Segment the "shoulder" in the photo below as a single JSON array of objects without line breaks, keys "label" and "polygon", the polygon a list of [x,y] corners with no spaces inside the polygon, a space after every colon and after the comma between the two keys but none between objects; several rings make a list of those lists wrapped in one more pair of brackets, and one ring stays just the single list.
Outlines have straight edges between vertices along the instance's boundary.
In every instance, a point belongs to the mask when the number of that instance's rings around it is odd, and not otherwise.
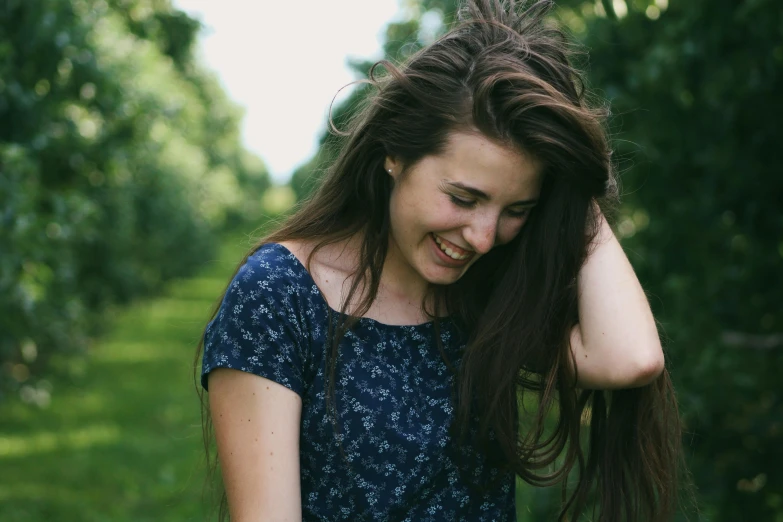
[{"label": "shoulder", "polygon": [[202,373],[202,382],[206,388],[206,375],[214,368],[223,367],[248,371],[282,384],[301,394],[306,369],[311,367],[313,341],[325,316],[323,306],[319,303],[318,292],[307,272],[292,253],[280,244],[264,244],[247,257],[231,280],[216,314],[207,326],[204,336],[204,355]]},{"label": "shoulder", "polygon": [[284,244],[280,243],[266,243],[257,247],[256,250],[249,254],[242,268],[246,266],[253,267],[261,267],[274,270],[279,269],[293,268],[298,264],[298,260]]},{"label": "shoulder", "polygon": [[268,284],[274,282],[291,283],[307,279],[307,272],[297,257],[283,244],[275,243],[268,243],[258,247],[256,251],[250,254],[245,261],[239,268],[232,284],[252,281],[257,284],[265,280]]},{"label": "shoulder", "polygon": [[288,308],[297,308],[304,305],[318,293],[315,284],[307,271],[295,255],[282,244],[269,243],[260,246],[256,251],[249,255],[239,268],[230,283],[225,296],[236,302],[244,303],[261,302],[276,306],[284,306]]},{"label": "shoulder", "polygon": [[277,243],[270,243],[260,247],[285,252],[289,256],[291,260],[295,261],[309,271],[308,263],[310,255],[314,248],[314,244],[308,241],[298,240],[288,240]]},{"label": "shoulder", "polygon": [[318,242],[313,240],[287,240],[279,243],[271,244],[281,248],[293,256],[310,272],[319,272],[329,270],[349,273],[353,270],[355,263],[354,246],[346,241],[324,245],[317,248]]},{"label": "shoulder", "polygon": [[319,290],[323,299],[334,309],[340,309],[345,288],[357,265],[355,240],[350,240],[324,245],[316,249],[317,241],[295,240],[282,242],[278,245],[290,252],[292,256],[299,260],[299,265],[306,268],[307,273]]}]

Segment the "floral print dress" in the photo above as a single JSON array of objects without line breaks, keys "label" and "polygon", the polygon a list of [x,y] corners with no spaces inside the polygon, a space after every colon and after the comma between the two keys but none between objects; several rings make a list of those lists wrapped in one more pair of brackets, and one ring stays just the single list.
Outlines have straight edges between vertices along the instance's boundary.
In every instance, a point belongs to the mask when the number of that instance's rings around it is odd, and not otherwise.
[{"label": "floral print dress", "polygon": [[[328,306],[306,268],[282,244],[267,243],[247,259],[230,284],[216,316],[205,331],[202,384],[206,389],[208,372],[216,368],[232,368],[265,377],[299,394],[303,403],[300,434],[302,511],[304,521],[514,521],[514,475],[489,466],[468,443],[457,450],[448,430],[453,419],[452,376],[436,344],[433,322],[410,326],[388,325],[364,317],[341,340],[335,376],[337,423],[326,407],[326,357],[330,347],[326,340],[329,322],[339,315]],[[447,358],[456,365],[465,346],[454,323],[442,319],[438,329]],[[494,488],[476,489],[465,481],[493,480]],[[459,471],[458,462],[474,462],[468,471]]]}]

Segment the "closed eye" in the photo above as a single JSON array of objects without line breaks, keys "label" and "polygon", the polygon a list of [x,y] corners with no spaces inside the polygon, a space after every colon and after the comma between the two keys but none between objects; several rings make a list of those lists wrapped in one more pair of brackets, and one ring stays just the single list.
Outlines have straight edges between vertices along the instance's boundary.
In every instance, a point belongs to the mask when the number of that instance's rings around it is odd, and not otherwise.
[{"label": "closed eye", "polygon": [[458,206],[465,208],[473,208],[476,204],[476,200],[469,200],[463,199],[453,195],[449,195],[452,202]]},{"label": "closed eye", "polygon": [[[476,206],[477,202],[478,201],[474,200],[464,199],[450,194],[449,197],[454,204],[460,207],[465,208],[472,208]],[[523,218],[528,216],[531,210],[530,208],[526,208],[519,210],[507,210],[508,215],[514,218]]]},{"label": "closed eye", "polygon": [[508,214],[513,217],[518,218],[527,217],[531,211],[530,207],[525,209],[519,210],[508,210]]}]

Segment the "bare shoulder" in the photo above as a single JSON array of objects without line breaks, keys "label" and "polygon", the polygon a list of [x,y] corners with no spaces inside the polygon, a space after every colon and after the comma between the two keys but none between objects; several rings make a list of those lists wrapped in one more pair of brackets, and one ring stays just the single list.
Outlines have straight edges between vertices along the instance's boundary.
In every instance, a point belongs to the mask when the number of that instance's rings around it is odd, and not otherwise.
[{"label": "bare shoulder", "polygon": [[279,244],[286,248],[290,252],[306,267],[308,258],[314,246],[315,245],[310,242],[302,240],[288,240],[279,242]]},{"label": "bare shoulder", "polygon": [[355,268],[356,257],[354,248],[350,241],[340,242],[324,246],[316,251],[310,258],[317,244],[315,240],[292,240],[279,242],[287,249],[305,266],[329,305],[334,309],[339,309],[342,303],[343,289],[346,282],[351,276]]},{"label": "bare shoulder", "polygon": [[[356,262],[355,248],[354,241],[347,240],[332,244],[326,245],[317,250],[311,261],[313,265],[323,267],[329,267],[351,273]],[[316,240],[302,240],[297,239],[278,242],[291,252],[303,265],[307,266],[308,259],[318,243]]]}]

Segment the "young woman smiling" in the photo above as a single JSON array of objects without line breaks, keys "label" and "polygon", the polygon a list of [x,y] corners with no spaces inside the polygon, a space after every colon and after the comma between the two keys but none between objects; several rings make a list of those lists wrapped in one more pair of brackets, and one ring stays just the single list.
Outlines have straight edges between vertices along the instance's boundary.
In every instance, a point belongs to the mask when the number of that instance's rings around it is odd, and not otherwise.
[{"label": "young woman smiling", "polygon": [[[561,518],[596,504],[600,521],[669,520],[675,505],[680,433],[679,419],[655,324],[644,293],[600,209],[617,195],[602,111],[589,107],[579,74],[570,66],[567,40],[545,18],[552,2],[538,1],[523,10],[513,2],[471,0],[450,32],[399,67],[382,61],[388,75],[369,74],[377,90],[354,121],[341,152],[313,196],[242,261],[203,337],[202,385],[209,390],[206,431],[214,427],[228,510],[234,522],[276,520],[435,520],[494,521],[515,519],[514,476],[539,486],[559,483],[576,467],[579,475],[563,506]],[[589,444],[583,444],[583,423],[589,423]]]}]

